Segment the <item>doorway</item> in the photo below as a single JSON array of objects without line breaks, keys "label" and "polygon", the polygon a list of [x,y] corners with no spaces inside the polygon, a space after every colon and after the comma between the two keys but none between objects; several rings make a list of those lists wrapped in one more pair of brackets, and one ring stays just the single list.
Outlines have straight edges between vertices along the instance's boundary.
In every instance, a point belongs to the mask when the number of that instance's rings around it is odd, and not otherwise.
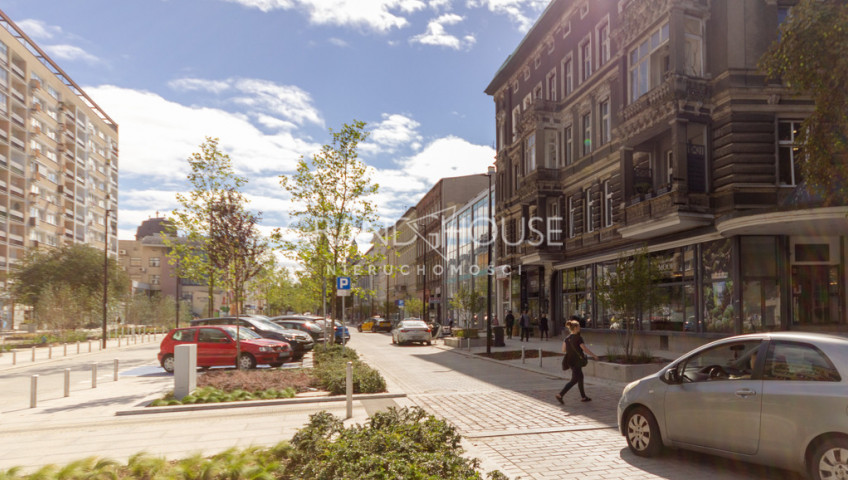
[{"label": "doorway", "polygon": [[838,271],[838,267],[834,265],[794,265],[792,269],[793,323],[806,326],[835,324],[840,322],[840,285]]}]

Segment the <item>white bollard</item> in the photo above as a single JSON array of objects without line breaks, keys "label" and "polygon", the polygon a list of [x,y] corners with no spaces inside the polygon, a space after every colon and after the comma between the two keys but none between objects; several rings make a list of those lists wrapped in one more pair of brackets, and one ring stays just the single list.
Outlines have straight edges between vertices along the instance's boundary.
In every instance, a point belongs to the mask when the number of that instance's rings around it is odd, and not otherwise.
[{"label": "white bollard", "polygon": [[352,418],[352,398],[353,390],[352,367],[352,362],[348,361],[346,368],[346,419]]},{"label": "white bollard", "polygon": [[31,380],[31,389],[30,408],[35,408],[37,404],[37,392],[38,374],[32,375]]},{"label": "white bollard", "polygon": [[117,382],[119,377],[119,359],[115,358],[117,359],[114,359],[114,381]]},{"label": "white bollard", "polygon": [[52,345],[48,345],[48,359],[52,359]]},{"label": "white bollard", "polygon": [[70,375],[71,369],[67,367],[64,371],[64,397],[69,397],[70,393]]},{"label": "white bollard", "polygon": [[543,357],[542,350],[543,349],[539,348],[539,366],[542,367],[543,365]]},{"label": "white bollard", "polygon": [[13,350],[12,353],[12,365],[16,365],[16,354],[17,352]]},{"label": "white bollard", "polygon": [[31,359],[34,363],[35,360],[36,352],[36,348],[34,345],[32,348],[32,354]]},{"label": "white bollard", "polygon": [[63,356],[67,356],[67,344],[65,343],[63,343]]},{"label": "white bollard", "polygon": [[92,343],[90,339],[88,342],[88,352],[91,353],[92,349]]},{"label": "white bollard", "polygon": [[92,378],[91,382],[92,384],[92,388],[96,388],[97,384],[97,363],[93,363],[92,366]]},{"label": "white bollard", "polygon": [[76,353],[79,354],[80,352],[80,343],[78,340],[76,343]]}]

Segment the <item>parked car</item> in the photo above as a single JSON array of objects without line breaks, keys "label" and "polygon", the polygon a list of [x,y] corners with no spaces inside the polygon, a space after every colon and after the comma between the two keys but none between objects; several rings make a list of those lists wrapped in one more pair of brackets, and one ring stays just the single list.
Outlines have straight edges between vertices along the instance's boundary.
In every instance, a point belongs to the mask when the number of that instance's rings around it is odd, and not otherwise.
[{"label": "parked car", "polygon": [[[338,321],[332,321],[334,326],[334,341],[337,343],[342,343],[343,339],[346,343],[350,338],[350,334],[348,328]],[[322,329],[326,328],[324,324],[331,320],[327,319],[321,319],[315,322]]]},{"label": "parked car", "polygon": [[365,331],[376,332],[381,330],[386,331],[391,331],[391,322],[388,320],[381,317],[372,317],[362,322],[358,327],[358,330],[361,332]]},{"label": "parked car", "polygon": [[416,342],[425,343],[430,346],[432,342],[431,328],[426,323],[419,319],[406,319],[397,323],[392,332],[392,343],[402,345],[407,343]]},{"label": "parked car", "polygon": [[292,361],[300,361],[306,352],[311,351],[314,347],[314,341],[311,336],[297,330],[286,329],[269,320],[265,317],[256,315],[247,315],[238,317],[222,317],[198,319],[191,320],[190,325],[194,326],[205,325],[238,325],[242,327],[253,331],[262,337],[287,342],[291,345],[293,352]]},{"label": "parked car", "polygon": [[657,373],[631,383],[624,388],[618,407],[619,427],[633,453],[642,456],[655,456],[664,447],[678,447],[806,473],[814,480],[844,478],[848,475],[848,399],[848,338],[810,333],[776,332],[736,336],[716,341],[687,353]]},{"label": "parked car", "polygon": [[302,331],[308,334],[313,338],[314,342],[319,342],[324,340],[324,330],[314,322],[322,317],[304,316],[278,316],[276,317],[271,317],[271,321],[287,329],[293,329]]},{"label": "parked car", "polygon": [[[197,366],[205,369],[214,366],[237,366],[243,369],[253,369],[259,364],[267,364],[273,367],[278,367],[291,358],[293,351],[287,342],[263,338],[251,330],[242,328],[237,330],[236,326],[230,325],[216,326],[188,327],[172,329],[161,342],[158,359],[162,367],[168,372],[174,372],[174,350],[177,345],[197,344]],[[236,357],[237,350],[236,338],[239,338],[241,353],[237,362]]]}]

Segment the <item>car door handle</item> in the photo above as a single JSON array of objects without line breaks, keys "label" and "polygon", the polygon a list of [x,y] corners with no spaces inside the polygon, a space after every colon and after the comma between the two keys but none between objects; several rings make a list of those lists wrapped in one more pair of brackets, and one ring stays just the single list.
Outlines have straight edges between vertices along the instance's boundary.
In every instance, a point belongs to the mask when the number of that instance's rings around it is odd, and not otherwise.
[{"label": "car door handle", "polygon": [[746,389],[741,389],[736,391],[735,394],[738,397],[743,398],[747,398],[747,397],[756,395],[756,391],[750,389],[744,388]]}]

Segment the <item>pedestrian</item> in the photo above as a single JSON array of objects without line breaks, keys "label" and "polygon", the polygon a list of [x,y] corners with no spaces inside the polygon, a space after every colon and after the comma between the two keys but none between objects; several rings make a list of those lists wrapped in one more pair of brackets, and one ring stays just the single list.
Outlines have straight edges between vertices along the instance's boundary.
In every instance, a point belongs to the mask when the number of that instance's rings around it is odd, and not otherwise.
[{"label": "pedestrian", "polygon": [[563,396],[576,384],[578,386],[581,397],[581,401],[587,402],[592,400],[586,396],[584,389],[584,376],[582,370],[582,359],[587,355],[591,356],[593,359],[598,360],[597,356],[589,350],[580,334],[580,325],[578,321],[574,320],[570,320],[565,324],[570,334],[563,339],[562,352],[565,353],[562,364],[563,370],[570,369],[572,374],[571,379],[556,396],[558,402],[563,404]]},{"label": "pedestrian", "polygon": [[507,313],[505,318],[507,334],[509,339],[511,339],[513,334],[513,329],[515,322],[515,318],[511,310],[507,310]]},{"label": "pedestrian", "polygon": [[524,310],[519,318],[520,336],[520,342],[525,340],[529,342],[530,336],[530,319],[528,310]]},{"label": "pedestrian", "polygon": [[540,335],[540,339],[545,340],[549,339],[548,329],[548,319],[545,313],[542,313],[539,322]]}]

